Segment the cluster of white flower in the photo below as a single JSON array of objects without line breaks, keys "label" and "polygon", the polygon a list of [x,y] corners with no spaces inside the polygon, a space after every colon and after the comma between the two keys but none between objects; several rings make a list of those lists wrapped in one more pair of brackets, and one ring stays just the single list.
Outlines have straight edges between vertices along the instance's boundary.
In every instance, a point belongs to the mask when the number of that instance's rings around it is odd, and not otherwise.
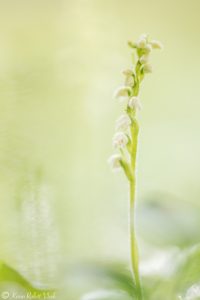
[{"label": "cluster of white flower", "polygon": [[[137,61],[133,63],[133,67],[129,69],[124,70],[123,74],[125,77],[124,85],[119,87],[114,93],[114,97],[126,105],[124,114],[119,117],[116,123],[116,132],[113,138],[113,146],[120,150],[121,154],[115,154],[110,157],[109,162],[114,170],[117,170],[124,166],[123,161],[125,157],[125,152],[128,147],[129,143],[131,144],[134,137],[130,133],[132,128],[136,122],[136,115],[137,111],[141,110],[142,106],[139,97],[139,91],[140,85],[146,73],[152,73],[152,67],[149,61],[149,57],[152,49],[163,49],[162,44],[158,41],[149,39],[148,35],[143,34],[136,43],[128,42],[129,45],[137,55]],[[128,154],[131,155],[130,150]]]},{"label": "cluster of white flower", "polygon": [[139,61],[141,65],[141,71],[144,73],[151,73],[152,71],[152,67],[150,63],[149,62],[150,53],[151,53],[153,49],[158,49],[162,50],[163,49],[163,45],[159,41],[155,40],[150,40],[148,35],[146,34],[144,34],[140,36],[139,40],[135,43],[129,42],[129,46],[134,49],[136,49],[138,55]]}]

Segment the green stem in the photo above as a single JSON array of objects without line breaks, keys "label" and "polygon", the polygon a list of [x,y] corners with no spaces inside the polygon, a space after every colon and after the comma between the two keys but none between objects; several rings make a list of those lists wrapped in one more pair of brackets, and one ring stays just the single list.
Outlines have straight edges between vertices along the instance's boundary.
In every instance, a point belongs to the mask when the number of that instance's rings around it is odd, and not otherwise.
[{"label": "green stem", "polygon": [[130,210],[129,214],[130,224],[130,246],[131,264],[131,268],[132,274],[134,278],[138,300],[142,300],[142,290],[140,281],[139,268],[139,264],[138,249],[135,231],[135,179],[130,182]]},{"label": "green stem", "polygon": [[132,141],[131,165],[133,175],[130,181],[130,202],[129,219],[130,229],[129,227],[130,233],[130,247],[131,269],[132,273],[135,283],[136,287],[137,297],[138,300],[143,300],[142,291],[140,280],[139,267],[139,259],[137,242],[135,230],[135,205],[136,183],[135,172],[136,162],[137,146],[138,130],[138,126],[137,122],[134,122],[131,127]]}]

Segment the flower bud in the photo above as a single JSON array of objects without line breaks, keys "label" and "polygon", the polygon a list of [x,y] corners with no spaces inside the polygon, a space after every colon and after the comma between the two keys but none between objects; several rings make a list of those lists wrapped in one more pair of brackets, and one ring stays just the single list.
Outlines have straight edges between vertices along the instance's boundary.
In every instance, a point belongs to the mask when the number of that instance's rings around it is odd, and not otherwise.
[{"label": "flower bud", "polygon": [[128,142],[128,139],[126,135],[122,132],[118,132],[114,135],[113,140],[113,144],[114,148],[124,148]]},{"label": "flower bud", "polygon": [[141,102],[139,98],[140,97],[134,96],[132,97],[131,97],[128,103],[128,106],[133,109],[137,110],[141,110],[142,108]]},{"label": "flower bud", "polygon": [[129,127],[131,123],[131,120],[127,114],[123,114],[123,116],[122,114],[116,122],[116,130],[119,130],[126,131]]},{"label": "flower bud", "polygon": [[121,164],[120,163],[121,159],[122,159],[120,154],[113,154],[108,160],[108,162],[112,169],[116,171],[120,169],[121,168]]}]

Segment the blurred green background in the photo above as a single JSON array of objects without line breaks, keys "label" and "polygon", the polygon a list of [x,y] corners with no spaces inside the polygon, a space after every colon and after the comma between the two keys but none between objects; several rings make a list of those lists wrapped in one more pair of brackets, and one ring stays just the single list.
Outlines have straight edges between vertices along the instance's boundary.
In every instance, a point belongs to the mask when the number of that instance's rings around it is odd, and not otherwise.
[{"label": "blurred green background", "polygon": [[31,280],[42,281],[51,283],[54,277],[53,261],[57,267],[60,262],[67,266],[77,262],[94,261],[128,261],[127,209],[128,205],[127,182],[122,174],[112,174],[107,164],[107,159],[113,151],[111,143],[116,118],[121,114],[122,108],[112,97],[114,89],[123,82],[122,70],[130,66],[130,52],[126,43],[128,39],[135,40],[143,33],[149,33],[151,37],[162,41],[166,50],[152,53],[153,74],[146,77],[141,94],[143,109],[139,116],[141,128],[138,161],[138,230],[142,260],[149,252],[149,247],[183,247],[197,243],[199,239],[200,214],[199,197],[200,159],[199,119],[200,101],[199,79],[200,23],[199,13],[200,4],[198,0],[157,1],[109,0],[77,0],[37,1],[1,1],[0,18],[0,210],[0,260],[14,267]]}]

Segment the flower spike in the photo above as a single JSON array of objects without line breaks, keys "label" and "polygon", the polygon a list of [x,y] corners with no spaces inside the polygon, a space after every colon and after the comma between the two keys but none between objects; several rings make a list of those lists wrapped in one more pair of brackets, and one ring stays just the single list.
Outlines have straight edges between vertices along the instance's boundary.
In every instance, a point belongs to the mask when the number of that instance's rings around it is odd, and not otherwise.
[{"label": "flower spike", "polygon": [[139,263],[137,243],[135,232],[135,226],[134,222],[135,212],[135,201],[136,179],[136,162],[139,127],[137,119],[137,114],[141,109],[141,104],[139,96],[140,88],[142,81],[147,74],[152,72],[152,67],[150,61],[150,54],[155,49],[162,49],[163,47],[159,41],[155,40],[151,40],[147,34],[142,34],[137,42],[128,41],[128,44],[132,51],[132,57],[137,57],[131,69],[127,69],[122,73],[125,77],[125,81],[124,85],[118,88],[113,96],[125,104],[124,112],[116,122],[116,132],[113,138],[113,145],[115,149],[119,151],[119,153],[114,154],[110,157],[109,162],[113,170],[118,170],[122,169],[129,183],[130,191],[130,209],[129,213],[130,225],[130,247],[131,249],[130,254],[131,270],[136,290],[136,300],[143,300],[142,289],[140,280]]}]

